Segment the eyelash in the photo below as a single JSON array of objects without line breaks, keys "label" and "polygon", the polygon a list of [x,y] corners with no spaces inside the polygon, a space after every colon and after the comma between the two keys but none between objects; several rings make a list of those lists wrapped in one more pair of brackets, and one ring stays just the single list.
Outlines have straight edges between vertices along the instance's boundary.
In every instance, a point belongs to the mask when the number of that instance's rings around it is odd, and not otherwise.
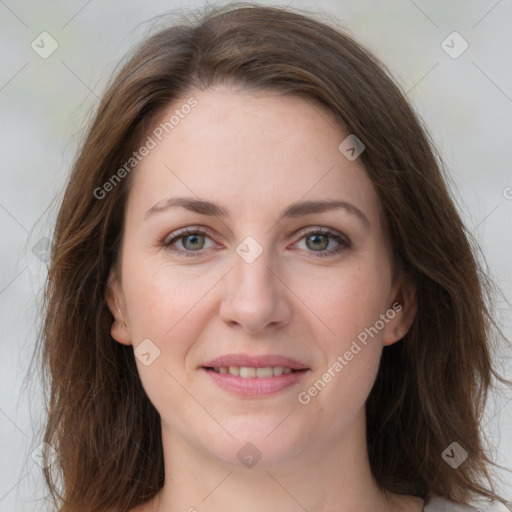
[{"label": "eyelash", "polygon": [[[318,228],[309,230],[301,230],[300,234],[301,236],[300,240],[313,235],[317,235],[328,236],[340,244],[334,249],[319,251],[306,251],[312,253],[314,258],[319,257],[327,257],[336,255],[345,249],[349,248],[351,244],[350,240],[343,235],[333,230],[326,228]],[[209,237],[206,231],[196,227],[187,227],[172,234],[172,238],[162,240],[161,245],[167,249],[175,253],[180,253],[186,257],[199,257],[209,250],[205,249],[194,251],[173,248],[172,244],[177,241],[194,235],[202,235]]]}]

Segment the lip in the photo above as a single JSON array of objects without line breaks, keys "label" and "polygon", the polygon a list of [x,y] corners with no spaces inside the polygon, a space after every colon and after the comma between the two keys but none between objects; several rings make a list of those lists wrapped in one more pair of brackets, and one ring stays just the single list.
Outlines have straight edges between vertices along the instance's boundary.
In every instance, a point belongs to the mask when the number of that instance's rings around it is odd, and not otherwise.
[{"label": "lip", "polygon": [[227,374],[216,373],[215,371],[201,368],[217,385],[223,389],[238,395],[246,397],[256,397],[260,396],[271,395],[283,390],[299,382],[309,370],[304,370],[282,375],[265,378],[244,378]]},{"label": "lip", "polygon": [[262,355],[256,355],[252,356],[247,354],[230,354],[218,357],[202,365],[203,367],[208,368],[227,366],[242,366],[258,368],[271,366],[272,367],[280,366],[284,367],[288,367],[294,370],[302,370],[309,369],[306,365],[296,360],[284,356],[268,354]]},{"label": "lip", "polygon": [[[254,397],[270,395],[277,393],[299,382],[310,369],[305,365],[296,360],[284,356],[276,355],[261,355],[251,356],[247,354],[231,354],[219,357],[207,362],[201,369],[221,388],[237,395],[247,397]],[[290,373],[266,378],[247,378],[231,375],[229,373],[223,374],[215,372],[211,368],[217,368],[223,366],[244,366],[258,368],[271,366],[272,367],[280,366],[290,368],[298,371]]]}]

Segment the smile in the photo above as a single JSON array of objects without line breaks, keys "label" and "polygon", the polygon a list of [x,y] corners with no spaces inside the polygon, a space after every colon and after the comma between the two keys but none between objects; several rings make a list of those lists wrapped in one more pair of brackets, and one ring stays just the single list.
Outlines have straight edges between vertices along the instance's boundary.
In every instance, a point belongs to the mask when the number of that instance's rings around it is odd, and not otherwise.
[{"label": "smile", "polygon": [[213,381],[218,387],[233,394],[247,398],[251,397],[253,398],[264,397],[270,395],[274,395],[300,382],[309,371],[309,369],[292,369],[288,367],[277,366],[275,367],[258,367],[221,366],[219,367],[203,367],[202,369]]},{"label": "smile", "polygon": [[287,374],[298,371],[288,367],[278,366],[273,367],[269,366],[265,367],[258,367],[258,368],[246,366],[219,366],[221,367],[208,368],[218,373],[227,374],[244,378],[263,378],[276,377],[283,374]]}]

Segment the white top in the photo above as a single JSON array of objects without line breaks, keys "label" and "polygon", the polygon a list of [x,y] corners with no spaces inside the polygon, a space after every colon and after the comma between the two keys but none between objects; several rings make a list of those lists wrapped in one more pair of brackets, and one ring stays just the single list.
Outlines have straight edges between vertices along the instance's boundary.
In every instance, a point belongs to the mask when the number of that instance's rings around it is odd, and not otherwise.
[{"label": "white top", "polygon": [[436,496],[434,496],[428,504],[424,507],[424,512],[480,512],[482,509],[475,508],[470,506],[464,506],[453,503],[443,498]]}]

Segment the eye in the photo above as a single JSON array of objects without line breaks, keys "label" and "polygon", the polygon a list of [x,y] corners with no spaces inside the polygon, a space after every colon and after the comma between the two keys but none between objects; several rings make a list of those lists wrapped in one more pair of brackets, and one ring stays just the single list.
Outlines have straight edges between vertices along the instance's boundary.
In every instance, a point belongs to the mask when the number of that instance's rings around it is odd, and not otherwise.
[{"label": "eye", "polygon": [[209,248],[214,247],[213,243],[209,247],[205,246],[206,240],[210,238],[204,230],[196,227],[188,227],[172,234],[170,238],[165,239],[162,243],[163,246],[174,252],[180,253],[186,256],[194,256],[201,255]]},{"label": "eye", "polygon": [[[350,240],[344,235],[336,231],[325,228],[317,228],[306,232],[302,231],[301,234],[303,235],[300,241],[304,240],[304,244],[307,252],[312,253],[312,257],[319,257],[332,256],[351,246]],[[335,244],[334,248],[327,248],[334,243]]]},{"label": "eye", "polygon": [[[305,249],[298,247],[309,253],[314,257],[320,257],[333,256],[339,253],[343,250],[351,246],[350,240],[344,235],[336,231],[325,228],[316,228],[299,232],[302,236],[297,244],[304,240],[305,245]],[[187,227],[171,234],[171,235],[162,241],[161,245],[172,252],[189,257],[201,256],[215,245],[206,231],[198,227]],[[210,247],[205,243],[209,240],[211,241]],[[333,249],[328,247],[333,244],[336,244]]]}]

